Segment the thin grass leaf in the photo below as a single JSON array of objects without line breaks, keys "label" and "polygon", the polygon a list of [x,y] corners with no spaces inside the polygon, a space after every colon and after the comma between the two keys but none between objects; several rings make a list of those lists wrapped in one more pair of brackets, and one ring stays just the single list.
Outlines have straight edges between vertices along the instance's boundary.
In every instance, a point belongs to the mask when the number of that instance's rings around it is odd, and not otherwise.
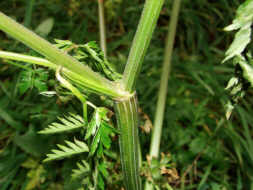
[{"label": "thin grass leaf", "polygon": [[39,134],[53,134],[58,133],[69,132],[84,127],[85,124],[83,118],[81,116],[71,113],[70,112],[69,116],[66,116],[58,118],[61,122],[62,123],[57,123],[55,122],[50,125],[45,129],[41,131],[39,131]]},{"label": "thin grass leaf", "polygon": [[47,157],[49,157],[42,161],[45,162],[46,162],[54,160],[59,160],[68,157],[78,154],[84,153],[85,152],[89,152],[89,150],[88,146],[84,143],[76,139],[74,139],[74,143],[69,141],[65,141],[65,143],[69,146],[59,145],[59,144],[57,145],[59,149],[60,150],[54,149],[52,150],[53,154],[47,154]]}]

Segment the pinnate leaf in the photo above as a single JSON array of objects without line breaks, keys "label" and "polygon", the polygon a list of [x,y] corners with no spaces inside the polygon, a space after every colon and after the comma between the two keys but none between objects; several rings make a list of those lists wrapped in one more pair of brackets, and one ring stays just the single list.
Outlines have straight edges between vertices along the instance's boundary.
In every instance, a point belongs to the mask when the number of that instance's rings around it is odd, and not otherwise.
[{"label": "pinnate leaf", "polygon": [[65,143],[69,146],[59,145],[59,144],[57,145],[59,149],[53,149],[51,154],[47,154],[47,158],[42,162],[46,162],[54,160],[59,160],[68,157],[78,154],[85,153],[83,152],[88,152],[89,150],[88,146],[83,142],[76,139],[75,138],[74,143],[69,141],[65,141]]},{"label": "pinnate leaf", "polygon": [[53,134],[57,133],[68,132],[78,129],[83,128],[85,124],[83,118],[81,116],[71,113],[70,112],[69,116],[62,117],[58,118],[61,122],[62,123],[57,123],[55,122],[50,125],[45,129],[41,131],[39,131],[39,134]]},{"label": "pinnate leaf", "polygon": [[77,165],[78,169],[74,169],[73,168],[71,177],[74,179],[76,179],[82,177],[88,173],[89,171],[90,173],[90,167],[88,163],[84,160],[82,160],[81,163],[77,163]]},{"label": "pinnate leaf", "polygon": [[226,58],[222,61],[224,62],[232,58],[237,55],[239,55],[243,52],[246,47],[250,42],[251,33],[251,29],[249,28],[242,28],[236,35],[234,40],[227,51],[226,52]]},{"label": "pinnate leaf", "polygon": [[225,28],[226,31],[236,30],[240,30],[236,33],[234,40],[227,51],[225,55],[226,55],[225,60],[224,58],[223,63],[237,55],[239,55],[245,50],[246,46],[250,43],[251,39],[251,27],[253,20],[253,0],[248,0],[241,4],[237,11],[235,19],[234,18],[233,23]]}]

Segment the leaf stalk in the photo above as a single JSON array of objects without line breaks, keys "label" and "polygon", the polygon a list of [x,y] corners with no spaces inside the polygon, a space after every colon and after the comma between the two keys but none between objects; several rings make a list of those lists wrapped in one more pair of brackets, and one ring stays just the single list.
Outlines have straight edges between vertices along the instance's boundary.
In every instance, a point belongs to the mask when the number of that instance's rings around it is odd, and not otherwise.
[{"label": "leaf stalk", "polygon": [[80,77],[76,77],[81,80],[82,85],[94,91],[105,94],[113,98],[117,97],[126,96],[129,94],[127,92],[119,88],[115,88],[114,83],[110,81],[98,74],[91,70],[88,66],[84,65],[64,52],[60,50],[45,40],[16,22],[7,16],[0,12],[0,29],[14,38],[20,41],[46,57],[48,60],[57,65],[62,66]]},{"label": "leaf stalk", "polygon": [[156,25],[164,0],[146,0],[145,4],[140,21],[138,25],[137,31],[134,38],[130,51],[125,70],[124,69],[123,81],[122,81],[124,89],[130,92],[134,91],[135,84],[141,68],[143,60],[152,37],[152,35]]}]

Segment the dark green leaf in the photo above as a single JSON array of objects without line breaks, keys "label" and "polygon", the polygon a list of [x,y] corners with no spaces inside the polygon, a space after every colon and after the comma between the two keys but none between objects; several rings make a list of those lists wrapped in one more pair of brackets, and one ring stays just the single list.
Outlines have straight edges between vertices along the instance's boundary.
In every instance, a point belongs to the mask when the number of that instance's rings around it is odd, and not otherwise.
[{"label": "dark green leaf", "polygon": [[20,77],[20,81],[18,85],[18,90],[19,88],[20,95],[22,95],[29,89],[33,87],[33,71],[29,70],[23,70],[22,72],[21,70]]},{"label": "dark green leaf", "polygon": [[105,164],[106,163],[103,163],[99,164],[98,168],[99,170],[105,178],[105,179],[109,177],[109,174],[106,168],[107,168]]},{"label": "dark green leaf", "polygon": [[101,175],[99,173],[98,176],[98,187],[102,190],[104,190],[104,185],[105,187],[104,181]]},{"label": "dark green leaf", "polygon": [[90,155],[94,155],[95,151],[96,151],[100,141],[101,137],[101,128],[99,128],[96,133],[94,138],[93,139],[91,146],[91,148]]},{"label": "dark green leaf", "polygon": [[112,131],[104,125],[102,123],[101,130],[101,141],[103,144],[105,148],[109,149],[111,145],[111,139],[109,135],[110,135]]}]

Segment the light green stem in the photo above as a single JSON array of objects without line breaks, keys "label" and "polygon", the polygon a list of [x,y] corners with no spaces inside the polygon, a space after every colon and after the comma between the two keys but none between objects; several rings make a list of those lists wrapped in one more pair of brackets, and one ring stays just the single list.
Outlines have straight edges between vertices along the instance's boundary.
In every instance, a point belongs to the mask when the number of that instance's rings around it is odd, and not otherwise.
[{"label": "light green stem", "polygon": [[[21,54],[3,51],[0,51],[0,58],[13,60],[18,61],[35,64],[51,68],[51,69],[56,70],[59,66],[45,59]],[[69,70],[64,67],[62,69],[62,73],[69,79],[73,81],[78,87],[86,90],[90,88],[86,86],[85,79],[78,74]],[[124,92],[124,96],[117,96],[115,93],[115,96],[112,96],[112,94],[108,94],[104,93],[104,94],[109,95],[114,98],[119,98],[131,96],[126,92]],[[89,89],[93,92],[101,93],[102,92],[98,90],[93,88],[91,89]],[[114,88],[118,88],[114,82],[113,84]]]},{"label": "light green stem", "polygon": [[117,121],[120,132],[120,149],[121,163],[123,171],[126,190],[142,190],[141,185],[139,170],[139,160],[138,137],[138,118],[137,103],[136,96],[134,96],[129,99],[119,101],[115,101],[115,106]]},{"label": "light green stem", "polygon": [[[173,8],[170,21],[168,34],[167,38],[163,64],[162,73],[159,92],[157,105],[156,110],[154,125],[154,129],[152,135],[150,150],[150,154],[151,158],[154,157],[158,158],[160,149],[160,144],[162,132],[162,128],[164,116],[166,101],[167,93],[168,81],[171,68],[171,59],[175,37],[179,13],[181,0],[174,0]],[[146,183],[145,186],[145,190],[152,190],[153,188],[152,184]]]},{"label": "light green stem", "polygon": [[72,72],[78,74],[82,80],[82,84],[86,87],[93,90],[110,96],[114,98],[117,97],[124,97],[130,94],[117,87],[115,87],[114,83],[106,79],[100,75],[91,70],[89,67],[82,64],[67,54],[55,47],[51,44],[31,31],[27,29],[13,20],[7,16],[0,12],[0,29],[14,38],[20,41],[43,55],[54,64],[60,65]]},{"label": "light green stem", "polygon": [[68,89],[82,102],[83,108],[83,113],[84,121],[87,122],[88,122],[87,111],[87,101],[86,99],[80,91],[75,87],[67,80],[61,76],[61,71],[62,67],[58,67],[56,71],[56,76],[57,80],[61,83],[62,86]]},{"label": "light green stem", "polygon": [[167,92],[168,81],[171,67],[171,56],[173,51],[173,47],[174,43],[176,30],[177,26],[178,16],[180,8],[180,4],[181,0],[174,0],[174,3],[171,18],[166,45],[164,60],[160,85],[155,117],[154,128],[152,135],[151,145],[150,150],[150,156],[153,157],[157,157],[159,156],[160,144],[164,114],[166,102]]},{"label": "light green stem", "polygon": [[51,68],[52,69],[56,70],[58,66],[55,64],[45,59],[32,56],[16,53],[4,51],[0,51],[0,58],[13,60],[17,61],[21,61],[22,62],[35,64]]},{"label": "light green stem", "polygon": [[142,63],[148,47],[150,43],[152,36],[154,30],[161,10],[164,0],[146,0],[146,1],[138,27],[134,39],[130,52],[125,70],[124,69],[123,84],[125,90],[132,92],[134,91],[135,84],[139,73],[141,68]]},{"label": "light green stem", "polygon": [[100,37],[100,46],[102,50],[104,53],[105,58],[107,58],[107,54],[106,39],[106,30],[105,26],[104,9],[104,0],[98,0],[99,19],[99,23]]}]

